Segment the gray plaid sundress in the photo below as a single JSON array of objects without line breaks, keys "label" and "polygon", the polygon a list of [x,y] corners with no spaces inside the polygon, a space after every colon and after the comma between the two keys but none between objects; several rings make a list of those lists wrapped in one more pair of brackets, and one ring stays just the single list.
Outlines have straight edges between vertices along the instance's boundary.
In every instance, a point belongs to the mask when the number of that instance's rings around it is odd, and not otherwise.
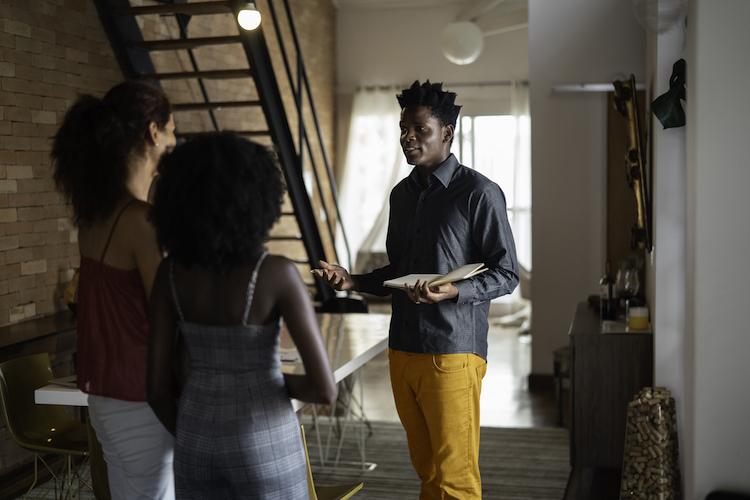
[{"label": "gray plaid sundress", "polygon": [[172,290],[179,318],[179,327],[187,346],[190,360],[190,373],[179,399],[174,463],[176,494],[177,499],[227,499],[308,500],[306,464],[299,426],[280,369],[280,358],[278,349],[281,321],[263,325],[247,325],[247,318],[254,292],[258,271],[267,252],[257,262],[248,285],[242,324],[229,326],[206,325],[186,322],[178,302],[173,270],[170,271]]}]

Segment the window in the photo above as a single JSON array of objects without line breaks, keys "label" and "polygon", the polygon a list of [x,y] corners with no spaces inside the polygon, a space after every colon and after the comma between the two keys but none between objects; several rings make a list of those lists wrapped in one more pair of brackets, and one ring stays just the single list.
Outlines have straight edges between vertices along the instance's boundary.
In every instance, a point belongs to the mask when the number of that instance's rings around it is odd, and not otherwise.
[{"label": "window", "polygon": [[531,183],[530,160],[530,120],[528,116],[497,115],[495,116],[462,116],[459,122],[453,149],[461,164],[475,169],[501,186],[506,198],[509,221],[514,235],[518,260],[527,270],[531,270]]}]

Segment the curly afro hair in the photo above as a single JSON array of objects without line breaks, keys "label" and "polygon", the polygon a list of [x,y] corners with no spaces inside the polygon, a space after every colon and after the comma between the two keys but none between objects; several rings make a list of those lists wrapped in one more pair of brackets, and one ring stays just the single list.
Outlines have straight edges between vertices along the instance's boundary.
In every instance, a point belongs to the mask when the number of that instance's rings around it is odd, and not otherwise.
[{"label": "curly afro hair", "polygon": [[402,93],[396,96],[401,109],[412,106],[423,106],[430,109],[433,116],[435,116],[443,127],[449,125],[456,126],[458,117],[461,107],[454,104],[457,94],[452,92],[442,90],[442,83],[431,84],[429,80],[422,84],[417,79],[409,89],[402,90]]},{"label": "curly afro hair", "polygon": [[159,247],[185,268],[196,265],[220,274],[225,274],[234,267],[251,262],[259,256],[271,228],[280,216],[285,186],[274,154],[266,147],[238,136],[232,132],[218,132],[197,135],[178,147],[160,161],[151,217],[156,229]]}]

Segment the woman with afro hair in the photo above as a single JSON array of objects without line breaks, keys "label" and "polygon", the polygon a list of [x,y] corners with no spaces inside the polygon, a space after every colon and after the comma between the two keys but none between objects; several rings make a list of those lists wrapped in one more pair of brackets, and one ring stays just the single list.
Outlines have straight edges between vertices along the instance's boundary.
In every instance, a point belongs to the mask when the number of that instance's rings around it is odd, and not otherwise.
[{"label": "woman with afro hair", "polygon": [[[161,162],[152,215],[160,247],[169,255],[159,267],[151,299],[148,377],[148,400],[161,422],[175,437],[175,478],[177,499],[245,498],[289,500],[308,499],[305,456],[298,422],[289,397],[327,405],[335,401],[337,389],[309,294],[294,263],[285,257],[268,254],[263,245],[271,228],[280,215],[284,185],[274,156],[267,148],[228,132],[201,134],[181,145]],[[281,374],[278,342],[283,320],[286,324],[304,362],[305,375]],[[177,403],[173,400],[173,366],[182,364],[175,354],[176,331],[188,349],[188,374]]]}]

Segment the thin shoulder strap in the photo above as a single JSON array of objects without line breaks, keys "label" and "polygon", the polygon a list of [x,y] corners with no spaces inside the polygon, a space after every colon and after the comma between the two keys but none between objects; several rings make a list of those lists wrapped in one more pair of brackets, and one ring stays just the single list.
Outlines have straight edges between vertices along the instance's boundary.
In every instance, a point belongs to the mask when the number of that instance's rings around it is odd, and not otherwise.
[{"label": "thin shoulder strap", "polygon": [[121,216],[124,212],[132,203],[136,201],[136,199],[134,199],[129,202],[123,206],[123,207],[117,215],[115,219],[108,238],[102,253],[101,257],[100,262],[103,262],[103,260],[107,251],[117,225]]},{"label": "thin shoulder strap", "polygon": [[183,314],[179,302],[176,285],[174,277],[174,260],[169,258],[170,272],[170,279],[173,298],[179,318],[180,318],[180,322],[184,323],[185,322]]},{"label": "thin shoulder strap", "polygon": [[247,324],[247,319],[253,298],[256,282],[259,270],[264,259],[268,255],[268,250],[265,250],[261,255],[258,260],[252,274],[247,290],[245,307],[243,317],[242,324],[246,326]]}]

